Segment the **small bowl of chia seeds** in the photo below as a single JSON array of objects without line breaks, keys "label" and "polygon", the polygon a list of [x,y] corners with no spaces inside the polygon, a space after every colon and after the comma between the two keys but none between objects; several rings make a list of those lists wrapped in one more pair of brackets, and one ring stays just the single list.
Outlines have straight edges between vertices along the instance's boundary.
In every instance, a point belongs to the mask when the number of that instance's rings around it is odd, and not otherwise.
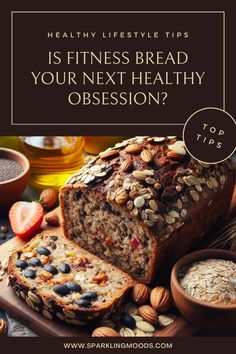
[{"label": "small bowl of chia seeds", "polygon": [[208,330],[219,331],[229,333],[236,333],[236,253],[229,251],[218,249],[206,249],[191,253],[183,257],[174,265],[171,275],[171,289],[175,304],[184,317],[190,322],[194,324],[199,328],[203,328]]},{"label": "small bowl of chia seeds", "polygon": [[30,164],[28,159],[24,155],[19,152],[15,150],[4,148],[0,148],[0,209],[7,209],[13,203],[18,200],[24,191],[28,181],[30,168]]}]

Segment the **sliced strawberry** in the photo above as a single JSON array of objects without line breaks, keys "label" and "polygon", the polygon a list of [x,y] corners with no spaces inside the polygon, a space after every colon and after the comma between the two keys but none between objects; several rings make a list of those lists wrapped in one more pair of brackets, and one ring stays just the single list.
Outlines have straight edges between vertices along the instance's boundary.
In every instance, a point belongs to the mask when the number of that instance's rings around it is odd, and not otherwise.
[{"label": "sliced strawberry", "polygon": [[25,202],[22,201],[14,203],[9,212],[9,216],[11,227],[14,233],[18,236],[22,238],[26,238],[34,234],[38,230],[42,223],[43,217],[43,208],[39,203],[35,202]]}]

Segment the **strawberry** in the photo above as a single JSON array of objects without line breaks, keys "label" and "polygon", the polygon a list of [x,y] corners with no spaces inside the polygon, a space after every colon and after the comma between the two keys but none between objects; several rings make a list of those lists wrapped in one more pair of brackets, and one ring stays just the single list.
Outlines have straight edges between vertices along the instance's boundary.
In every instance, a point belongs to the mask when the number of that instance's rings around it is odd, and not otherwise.
[{"label": "strawberry", "polygon": [[30,202],[20,201],[15,203],[14,203],[9,212],[9,217],[11,226],[14,233],[18,236],[22,238],[26,238],[34,234],[38,230],[42,223],[43,217],[43,209],[41,205],[37,202]]}]

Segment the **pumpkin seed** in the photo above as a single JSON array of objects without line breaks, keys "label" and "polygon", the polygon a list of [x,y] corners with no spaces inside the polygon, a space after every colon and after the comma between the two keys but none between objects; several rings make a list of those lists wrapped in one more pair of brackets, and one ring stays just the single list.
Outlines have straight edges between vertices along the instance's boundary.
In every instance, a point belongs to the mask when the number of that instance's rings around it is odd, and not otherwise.
[{"label": "pumpkin seed", "polygon": [[171,314],[167,315],[159,315],[159,325],[163,327],[167,326],[174,322],[174,321],[176,318],[176,316]]},{"label": "pumpkin seed", "polygon": [[146,180],[144,179],[148,176],[142,171],[140,171],[136,170],[132,172],[133,177],[134,177],[139,180]]},{"label": "pumpkin seed", "polygon": [[139,196],[135,198],[134,203],[134,204],[136,208],[140,208],[144,205],[145,201],[143,197],[141,196]]},{"label": "pumpkin seed", "polygon": [[155,329],[152,325],[145,321],[140,321],[136,322],[136,327],[140,330],[147,333],[152,333],[156,330]]}]

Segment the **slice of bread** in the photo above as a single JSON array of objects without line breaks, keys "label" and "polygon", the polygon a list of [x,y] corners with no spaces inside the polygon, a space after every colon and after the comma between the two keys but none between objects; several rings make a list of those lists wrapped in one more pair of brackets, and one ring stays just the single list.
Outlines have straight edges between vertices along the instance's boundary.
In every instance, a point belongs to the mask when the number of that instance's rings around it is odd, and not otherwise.
[{"label": "slice of bread", "polygon": [[133,282],[132,278],[125,273],[114,266],[89,253],[61,235],[51,231],[44,231],[31,240],[30,242],[13,253],[9,260],[8,272],[10,284],[18,296],[22,298],[32,308],[41,313],[50,320],[58,318],[69,323],[81,325],[98,319],[111,312],[116,306],[120,304],[126,292],[131,286]]}]

